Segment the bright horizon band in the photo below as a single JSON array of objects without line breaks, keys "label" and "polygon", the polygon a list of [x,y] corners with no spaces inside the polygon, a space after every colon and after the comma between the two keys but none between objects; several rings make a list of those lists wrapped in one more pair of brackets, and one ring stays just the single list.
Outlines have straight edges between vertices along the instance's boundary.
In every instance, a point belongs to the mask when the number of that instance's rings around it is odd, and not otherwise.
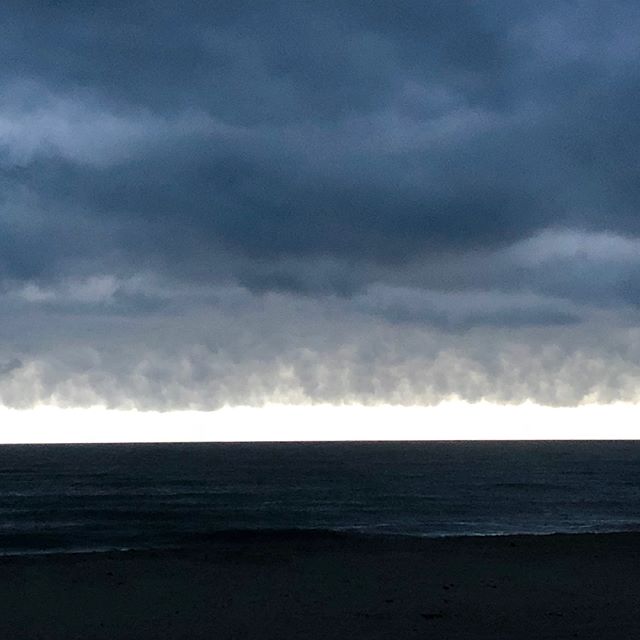
[{"label": "bright horizon band", "polygon": [[640,439],[640,405],[627,403],[587,404],[574,407],[551,407],[532,404],[509,405],[447,401],[435,406],[423,407],[341,405],[267,405],[263,407],[224,407],[216,411],[194,411],[146,412],[130,410],[114,410],[97,407],[83,409],[46,406],[20,410],[0,407],[0,444],[38,443],[197,442],[305,441],[428,440],[537,440]]}]

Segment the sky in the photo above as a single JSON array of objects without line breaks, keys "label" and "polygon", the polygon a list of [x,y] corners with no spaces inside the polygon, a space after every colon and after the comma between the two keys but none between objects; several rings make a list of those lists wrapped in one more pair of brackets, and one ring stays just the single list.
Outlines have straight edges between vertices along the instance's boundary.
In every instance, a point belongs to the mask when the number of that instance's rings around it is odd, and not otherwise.
[{"label": "sky", "polygon": [[509,407],[526,403],[556,408],[637,403],[640,399],[640,165],[640,4],[632,1],[336,1],[103,2],[6,0],[0,4],[0,321],[0,407],[27,412],[41,405],[78,409],[98,406],[118,411],[207,411],[230,406],[295,405],[432,407],[452,401]]}]

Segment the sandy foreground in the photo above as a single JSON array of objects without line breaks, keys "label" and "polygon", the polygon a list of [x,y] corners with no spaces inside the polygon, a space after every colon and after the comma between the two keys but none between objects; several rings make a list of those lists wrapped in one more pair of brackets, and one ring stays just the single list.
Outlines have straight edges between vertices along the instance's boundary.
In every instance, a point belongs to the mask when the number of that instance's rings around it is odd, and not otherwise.
[{"label": "sandy foreground", "polygon": [[383,638],[500,639],[586,638],[622,640],[640,638],[640,534],[526,536],[493,538],[423,539],[393,539],[322,535],[258,535],[221,537],[191,551],[101,553],[31,557],[5,557],[0,560],[0,636],[1,640],[40,639],[258,639]]}]

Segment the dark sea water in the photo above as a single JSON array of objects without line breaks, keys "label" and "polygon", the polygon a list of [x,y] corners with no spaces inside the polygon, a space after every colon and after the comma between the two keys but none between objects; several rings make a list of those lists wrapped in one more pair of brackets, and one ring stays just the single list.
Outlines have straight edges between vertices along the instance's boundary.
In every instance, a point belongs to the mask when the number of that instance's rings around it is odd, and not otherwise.
[{"label": "dark sea water", "polygon": [[246,444],[11,446],[0,446],[0,553],[19,553],[186,546],[195,544],[220,531],[279,529],[312,529],[426,536],[640,530],[640,442],[496,443]]}]

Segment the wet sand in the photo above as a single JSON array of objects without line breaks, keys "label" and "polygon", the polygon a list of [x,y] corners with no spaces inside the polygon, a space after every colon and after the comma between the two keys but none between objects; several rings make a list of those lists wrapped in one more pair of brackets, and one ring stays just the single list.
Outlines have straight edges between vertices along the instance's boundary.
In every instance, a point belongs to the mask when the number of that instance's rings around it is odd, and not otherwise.
[{"label": "wet sand", "polygon": [[220,536],[190,551],[123,552],[0,558],[0,638],[8,640],[232,639],[380,639],[384,638],[505,639],[583,638],[624,640],[640,637],[640,534],[568,535],[441,539],[374,538],[332,535],[259,534]]}]

